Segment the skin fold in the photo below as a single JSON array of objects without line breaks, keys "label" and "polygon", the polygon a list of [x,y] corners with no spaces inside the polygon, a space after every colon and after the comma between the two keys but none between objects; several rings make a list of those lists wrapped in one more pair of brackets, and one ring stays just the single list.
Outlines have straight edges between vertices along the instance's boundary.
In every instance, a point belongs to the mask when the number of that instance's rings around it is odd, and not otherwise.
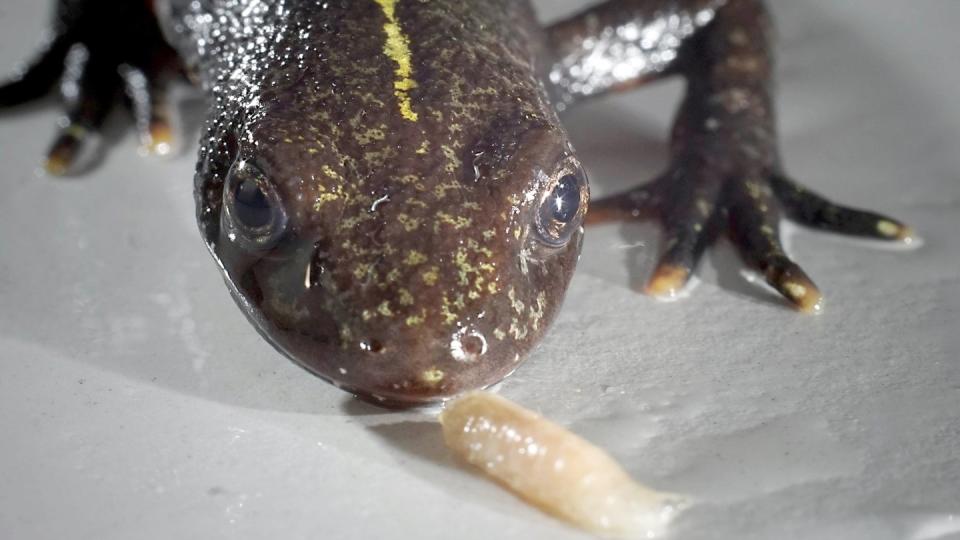
[{"label": "skin fold", "polygon": [[[784,252],[778,236],[781,217],[833,232],[897,241],[909,240],[910,230],[891,218],[835,205],[791,180],[781,166],[773,111],[770,15],[759,0],[610,0],[543,29],[528,2],[518,0],[182,1],[60,0],[51,40],[32,64],[0,88],[0,107],[13,106],[47,94],[59,81],[68,116],[51,149],[46,168],[57,175],[75,171],[90,137],[118,97],[131,109],[145,146],[160,154],[171,144],[165,93],[170,78],[188,73],[209,95],[209,117],[201,139],[195,186],[199,229],[239,306],[266,340],[308,370],[345,389],[381,403],[398,405],[436,400],[495,383],[511,373],[542,338],[559,309],[579,255],[589,198],[586,175],[557,114],[578,103],[670,75],[684,76],[689,83],[672,134],[670,167],[654,180],[591,205],[589,221],[655,218],[664,225],[664,252],[647,289],[653,295],[672,295],[687,282],[708,243],[725,233],[745,260],[801,311],[819,310],[821,297],[815,285]],[[117,13],[132,23],[121,32],[113,32]]]}]

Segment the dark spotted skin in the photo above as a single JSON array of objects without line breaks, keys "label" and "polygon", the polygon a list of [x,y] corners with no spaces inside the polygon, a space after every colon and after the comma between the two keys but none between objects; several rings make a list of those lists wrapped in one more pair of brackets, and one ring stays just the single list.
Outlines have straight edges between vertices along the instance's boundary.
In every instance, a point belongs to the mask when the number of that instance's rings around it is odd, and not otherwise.
[{"label": "dark spotted skin", "polygon": [[[399,404],[436,400],[495,383],[510,373],[545,333],[560,306],[579,254],[588,196],[585,175],[556,113],[578,102],[675,73],[690,81],[673,133],[671,166],[658,180],[594,204],[591,220],[658,216],[666,231],[665,252],[648,290],[667,295],[685,284],[709,241],[727,231],[745,259],[802,310],[819,308],[819,291],[783,251],[777,234],[781,215],[837,232],[892,239],[908,238],[908,229],[891,219],[836,206],[796,185],[783,171],[777,146],[771,89],[770,20],[760,0],[612,0],[543,30],[526,0],[273,0],[207,0],[190,4],[174,2],[156,4],[159,20],[190,72],[212,99],[195,180],[200,229],[239,305],[266,339],[308,370],[352,392],[384,403]],[[19,96],[45,93],[71,39],[62,36],[33,69],[0,92],[18,87]],[[124,37],[127,50],[163,51],[166,46],[148,34]],[[98,3],[150,14],[146,4],[102,0]],[[94,3],[77,0],[61,4],[78,10]],[[86,28],[113,23],[85,19]],[[98,58],[99,48],[90,42],[90,58]],[[163,71],[147,70],[151,82]]]}]

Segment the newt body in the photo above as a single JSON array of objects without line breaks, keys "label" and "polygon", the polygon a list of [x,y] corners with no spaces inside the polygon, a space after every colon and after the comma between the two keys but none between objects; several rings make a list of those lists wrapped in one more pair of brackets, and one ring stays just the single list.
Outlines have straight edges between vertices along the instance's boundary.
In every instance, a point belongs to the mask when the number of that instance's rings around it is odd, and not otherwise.
[{"label": "newt body", "polygon": [[[176,57],[210,95],[210,113],[201,143],[195,186],[200,229],[238,304],[265,338],[300,365],[345,389],[383,402],[408,403],[440,399],[497,382],[510,373],[542,337],[559,309],[578,257],[589,197],[586,176],[557,113],[583,100],[673,74],[683,74],[690,83],[674,130],[671,167],[656,181],[594,204],[593,221],[656,216],[665,224],[666,249],[648,290],[663,295],[683,286],[715,233],[727,230],[745,259],[801,310],[819,307],[820,292],[782,250],[777,233],[781,214],[832,231],[896,240],[908,238],[908,229],[889,218],[833,205],[788,179],[781,168],[772,110],[769,16],[760,0],[611,0],[545,29],[539,25],[529,2],[520,0],[218,0],[157,2],[152,10],[140,2],[61,0],[54,40],[32,68],[0,90],[0,105],[13,105],[45,92],[58,79],[64,60],[77,76],[74,95],[66,95],[69,121],[52,148],[47,168],[65,172],[85,143],[84,133],[99,128],[111,99],[125,83],[145,143],[155,148],[167,140],[163,77]],[[142,27],[117,40],[102,32],[106,13],[121,14]]]}]

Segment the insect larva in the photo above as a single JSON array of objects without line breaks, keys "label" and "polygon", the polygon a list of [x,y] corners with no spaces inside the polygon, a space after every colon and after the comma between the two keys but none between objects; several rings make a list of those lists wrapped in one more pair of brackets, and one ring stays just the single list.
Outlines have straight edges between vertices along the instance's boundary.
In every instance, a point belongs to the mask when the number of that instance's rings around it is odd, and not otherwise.
[{"label": "insect larva", "polygon": [[447,405],[440,418],[446,443],[458,455],[533,505],[548,513],[593,533],[609,537],[637,537],[650,538],[661,535],[671,520],[686,504],[683,497],[652,490],[635,482],[607,453],[560,426],[501,397],[476,391]]}]

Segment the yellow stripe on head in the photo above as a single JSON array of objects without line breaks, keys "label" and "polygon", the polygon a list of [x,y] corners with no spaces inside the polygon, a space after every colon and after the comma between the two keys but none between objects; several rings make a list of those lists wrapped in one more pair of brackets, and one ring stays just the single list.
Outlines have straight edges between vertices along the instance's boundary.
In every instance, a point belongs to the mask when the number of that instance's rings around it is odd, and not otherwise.
[{"label": "yellow stripe on head", "polygon": [[409,45],[409,37],[403,33],[396,15],[396,5],[399,0],[374,0],[382,9],[387,21],[384,27],[386,38],[384,52],[397,66],[395,70],[394,93],[397,99],[401,115],[406,119],[413,122],[418,121],[418,115],[413,109],[409,91],[417,87],[417,83],[413,78],[412,57]]}]

